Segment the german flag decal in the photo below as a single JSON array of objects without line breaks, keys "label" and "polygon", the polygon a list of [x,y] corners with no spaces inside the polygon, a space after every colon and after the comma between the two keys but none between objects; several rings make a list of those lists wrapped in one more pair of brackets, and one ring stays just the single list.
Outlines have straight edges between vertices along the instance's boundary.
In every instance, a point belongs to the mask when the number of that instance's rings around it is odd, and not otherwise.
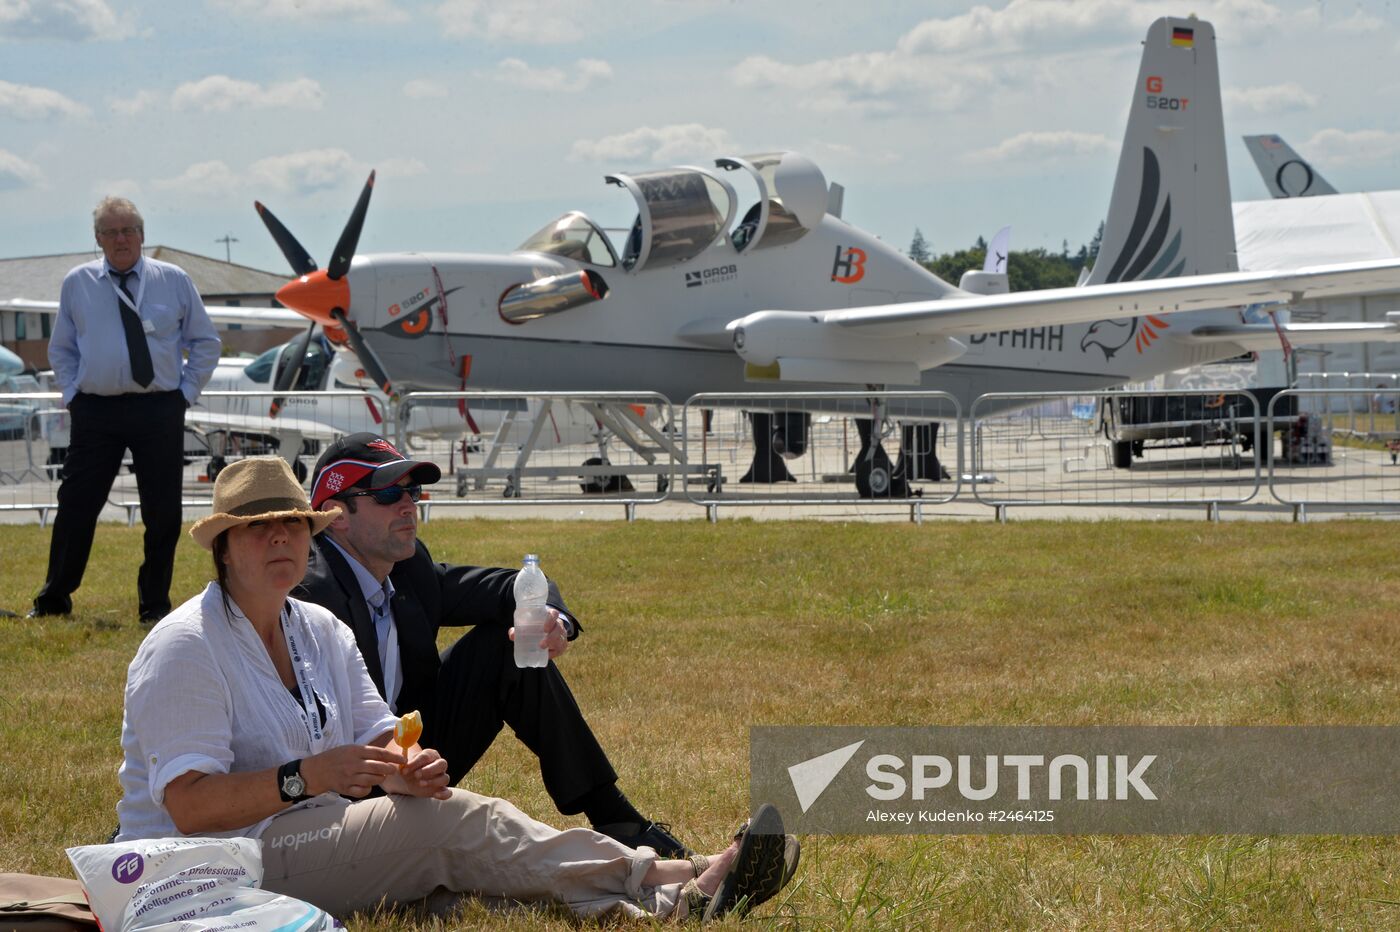
[{"label": "german flag decal", "polygon": [[1194,29],[1186,27],[1173,27],[1171,42],[1174,47],[1187,48],[1194,48]]}]

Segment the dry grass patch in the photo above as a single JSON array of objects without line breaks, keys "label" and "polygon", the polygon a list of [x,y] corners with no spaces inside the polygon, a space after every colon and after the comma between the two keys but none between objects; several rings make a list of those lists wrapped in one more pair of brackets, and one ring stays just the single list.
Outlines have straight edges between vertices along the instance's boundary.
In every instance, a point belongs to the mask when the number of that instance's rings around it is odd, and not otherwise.
[{"label": "dry grass patch", "polygon": [[[434,520],[422,533],[439,560],[515,565],[525,552],[538,552],[584,623],[585,635],[563,662],[566,674],[635,802],[701,848],[720,847],[747,805],[748,728],[756,724],[1371,724],[1400,722],[1400,582],[1394,578],[1394,526],[1386,523],[1246,524],[1024,522],[911,526],[787,522],[577,523]],[[1400,924],[1400,849],[1391,838],[840,836],[807,838],[799,881],[780,905],[760,913],[766,923],[805,928],[1287,928],[1387,927]],[[0,869],[66,873],[63,846],[100,840],[112,826],[124,670],[143,633],[134,620],[141,531],[104,525],[74,620],[43,623],[0,619],[0,732],[11,751],[0,766]],[[580,824],[555,814],[527,753],[506,734],[468,778],[470,788],[507,797],[554,824]],[[49,532],[35,527],[0,527],[0,606],[23,613],[41,580]],[[355,927],[382,930],[494,927],[553,930],[576,927],[556,913],[498,916],[474,906],[448,922],[397,915],[359,917]],[[188,597],[208,579],[208,555],[186,541],[178,552],[176,592]]]}]

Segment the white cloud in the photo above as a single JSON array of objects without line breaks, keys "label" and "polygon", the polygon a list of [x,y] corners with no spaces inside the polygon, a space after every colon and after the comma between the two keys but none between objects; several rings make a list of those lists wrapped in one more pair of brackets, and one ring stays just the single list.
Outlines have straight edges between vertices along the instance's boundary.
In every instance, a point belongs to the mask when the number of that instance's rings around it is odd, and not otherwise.
[{"label": "white cloud", "polygon": [[1306,91],[1298,84],[1290,82],[1284,84],[1245,88],[1227,88],[1222,91],[1225,106],[1266,114],[1313,109],[1319,104],[1319,97]]},{"label": "white cloud", "polygon": [[1121,144],[1102,135],[1069,131],[1028,131],[1013,136],[992,147],[970,152],[963,159],[970,162],[1040,160],[1051,158],[1075,158],[1117,152]]},{"label": "white cloud", "polygon": [[94,182],[90,189],[94,198],[99,199],[109,196],[125,197],[129,199],[135,200],[141,195],[143,188],[136,180],[127,178],[119,179],[100,179]]},{"label": "white cloud", "polygon": [[[1092,52],[1116,54],[1143,35],[1143,26],[1161,16],[1156,0],[1012,0],[998,10],[981,4],[955,16],[923,20],[900,36],[890,48],[798,63],[785,63],[765,55],[750,56],[729,72],[738,87],[784,89],[798,92],[800,105],[812,109],[845,109],[874,114],[922,108],[941,112],[975,104],[1009,84],[1024,88],[1026,68],[1061,57]],[[1196,10],[1238,41],[1265,32],[1283,20],[1278,8],[1264,0],[1205,0]]]},{"label": "white cloud", "polygon": [[490,0],[445,0],[436,8],[446,36],[457,38],[475,37],[533,44],[555,44],[573,42],[593,31],[605,12],[585,0],[513,0],[509,2],[494,2]]},{"label": "white cloud", "polygon": [[29,39],[54,39],[74,41],[123,39],[132,34],[130,25],[118,18],[106,0],[0,0],[0,38]]},{"label": "white cloud", "polygon": [[387,178],[401,178],[419,176],[427,173],[427,165],[417,158],[407,157],[390,157],[380,161],[377,166],[377,173]]},{"label": "white cloud", "polygon": [[154,182],[154,186],[159,189],[173,190],[199,195],[219,196],[232,193],[240,187],[241,183],[235,173],[222,161],[215,160],[192,164],[179,176]]},{"label": "white cloud", "polygon": [[297,152],[258,160],[249,167],[248,182],[255,187],[270,187],[276,190],[306,194],[353,184],[361,171],[349,154],[342,149],[332,148]]},{"label": "white cloud", "polygon": [[1338,129],[1324,129],[1316,134],[1299,149],[1310,154],[1310,160],[1317,165],[1380,164],[1392,165],[1400,160],[1400,132],[1376,130],[1345,131]]},{"label": "white cloud", "polygon": [[264,86],[223,75],[212,75],[198,81],[183,83],[170,95],[173,108],[183,110],[190,109],[208,112],[223,112],[238,108],[280,108],[316,110],[321,108],[324,96],[319,82],[305,78]]},{"label": "white cloud", "polygon": [[659,163],[670,163],[700,159],[737,148],[724,129],[715,129],[693,123],[669,125],[657,128],[643,127],[624,133],[593,140],[578,140],[572,145],[570,159],[604,162],[623,160],[649,160]]},{"label": "white cloud", "polygon": [[26,187],[35,187],[42,183],[44,177],[38,167],[3,149],[0,149],[0,191]]},{"label": "white cloud", "polygon": [[61,93],[47,88],[11,83],[0,79],[0,112],[19,119],[36,120],[52,117],[80,117],[88,113],[87,108],[77,103]]},{"label": "white cloud", "polygon": [[152,108],[162,100],[161,95],[149,90],[142,90],[123,98],[109,98],[109,105],[112,112],[126,116],[136,115]]},{"label": "white cloud", "polygon": [[408,14],[399,8],[393,0],[213,0],[216,5],[238,14],[253,17],[290,20],[312,20],[332,17],[387,22],[400,22],[408,19]]},{"label": "white cloud", "polygon": [[443,85],[437,82],[424,79],[414,79],[405,83],[402,88],[403,95],[411,99],[438,99],[447,97],[448,89]]},{"label": "white cloud", "polygon": [[579,59],[570,73],[558,68],[535,68],[518,58],[507,58],[499,63],[492,77],[497,81],[526,89],[569,93],[583,91],[595,82],[609,80],[613,73],[610,65],[605,61],[594,59]]}]

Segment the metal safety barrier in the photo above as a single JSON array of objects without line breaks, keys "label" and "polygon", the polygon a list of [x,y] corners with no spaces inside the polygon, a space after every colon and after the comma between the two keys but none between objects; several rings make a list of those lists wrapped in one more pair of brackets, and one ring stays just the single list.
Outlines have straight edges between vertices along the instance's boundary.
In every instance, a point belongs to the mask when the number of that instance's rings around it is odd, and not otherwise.
[{"label": "metal safety barrier", "polygon": [[60,460],[53,459],[49,438],[61,429],[66,434],[67,414],[63,407],[61,394],[53,392],[0,393],[0,515],[37,516],[42,526],[46,525],[57,506],[57,479]]},{"label": "metal safety barrier", "polygon": [[[205,392],[187,414],[182,497],[187,521],[208,511],[211,479],[239,456],[284,455],[304,483],[326,442],[365,429],[391,437],[410,456],[439,463],[446,480],[425,491],[420,516],[451,506],[620,504],[631,521],[638,507],[670,502],[701,507],[712,522],[723,505],[835,506],[848,513],[878,515],[896,505],[919,522],[928,506],[986,506],[1002,521],[1013,506],[1199,508],[1215,520],[1224,506],[1291,507],[1295,520],[1306,520],[1309,510],[1374,513],[1400,511],[1400,377],[1380,389],[1381,375],[1363,372],[1367,410],[1350,410],[1361,388],[1297,389],[1275,394],[1262,414],[1252,392],[1208,390],[997,393],[977,398],[966,416],[953,396],[941,392],[707,393],[692,396],[679,411],[658,393],[573,393],[427,392],[410,394],[388,409],[369,392]],[[68,445],[69,423],[60,395],[52,393],[0,393],[0,519],[48,522],[56,511],[59,475]],[[129,467],[118,475],[102,518],[134,524],[140,504]]]},{"label": "metal safety barrier", "polygon": [[704,473],[704,466],[688,462],[676,441],[673,406],[660,394],[648,392],[560,393],[450,392],[414,392],[403,397],[397,413],[398,437],[404,449],[445,464],[455,495],[435,494],[420,507],[426,521],[435,507],[446,505],[623,504],[628,520],[634,519],[636,506],[664,501],[678,478]]},{"label": "metal safety barrier", "polygon": [[961,406],[948,392],[902,392],[834,392],[698,393],[687,400],[683,408],[681,432],[688,461],[714,465],[712,472],[688,478],[684,491],[688,501],[706,507],[712,521],[720,505],[908,505],[913,520],[921,520],[923,506],[953,501],[962,486]]},{"label": "metal safety barrier", "polygon": [[981,396],[972,403],[969,432],[972,492],[976,500],[995,509],[998,520],[1004,520],[1009,506],[1064,506],[1203,507],[1211,520],[1218,519],[1220,505],[1247,503],[1258,494],[1261,484],[1259,407],[1252,393],[1211,391],[996,393]]},{"label": "metal safety barrier", "polygon": [[[1338,413],[1338,406],[1356,393],[1346,389],[1293,389],[1278,393],[1270,402],[1268,414],[1271,429],[1278,429],[1282,440],[1281,449],[1271,460],[1268,478],[1269,493],[1279,502],[1292,507],[1295,521],[1305,521],[1308,509],[1347,510],[1386,510],[1400,508],[1400,423],[1392,412],[1378,416],[1373,411],[1363,415],[1362,430],[1356,426],[1355,412]],[[1370,388],[1368,399],[1393,412],[1400,403],[1400,388]]]}]

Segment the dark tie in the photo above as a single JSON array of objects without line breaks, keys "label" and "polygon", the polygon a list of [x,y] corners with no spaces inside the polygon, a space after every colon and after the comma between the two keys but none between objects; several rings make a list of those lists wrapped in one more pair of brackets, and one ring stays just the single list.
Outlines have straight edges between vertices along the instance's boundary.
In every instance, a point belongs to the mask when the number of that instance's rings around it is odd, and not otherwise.
[{"label": "dark tie", "polygon": [[148,345],[139,316],[133,308],[135,300],[127,286],[127,278],[136,275],[134,271],[119,272],[112,269],[111,274],[117,278],[119,288],[131,302],[131,306],[119,299],[119,308],[128,351],[132,375],[136,383],[144,388],[149,386],[153,380],[153,367]]}]

